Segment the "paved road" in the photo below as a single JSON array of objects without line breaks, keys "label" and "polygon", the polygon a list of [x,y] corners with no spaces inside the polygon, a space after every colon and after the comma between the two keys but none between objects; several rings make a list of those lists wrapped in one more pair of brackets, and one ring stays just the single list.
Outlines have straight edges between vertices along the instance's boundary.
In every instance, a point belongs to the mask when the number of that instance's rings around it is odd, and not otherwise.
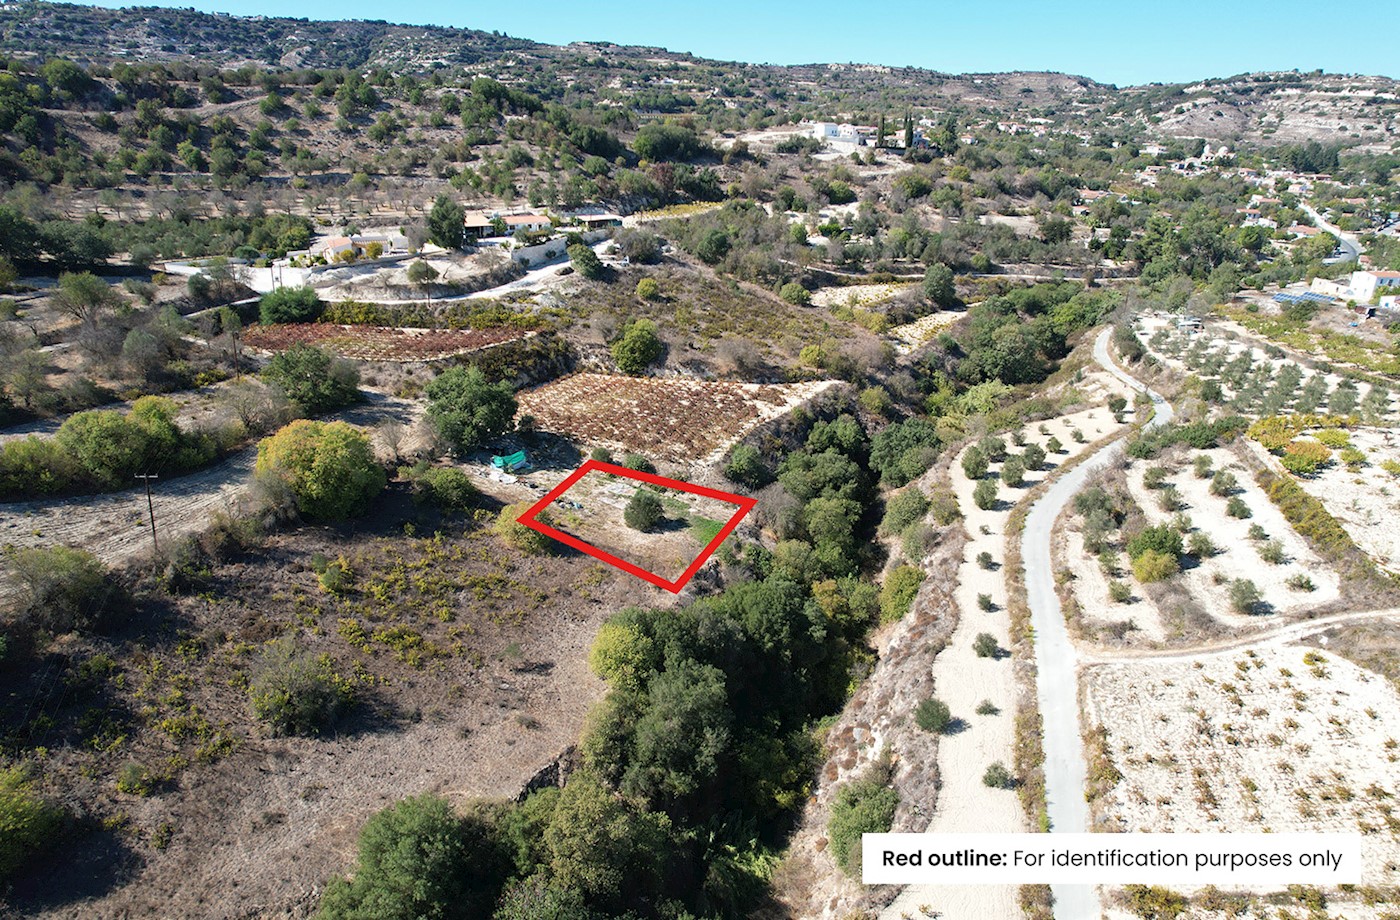
[{"label": "paved road", "polygon": [[[1022,547],[1028,597],[1035,638],[1038,699],[1044,725],[1046,795],[1052,832],[1081,833],[1088,830],[1088,808],[1085,798],[1087,771],[1083,748],[1078,697],[1078,669],[1076,656],[1056,592],[1051,557],[1051,538],[1055,520],[1095,470],[1101,469],[1122,453],[1122,441],[1107,446],[1056,481],[1031,510],[1026,520]],[[1089,886],[1053,885],[1055,920],[1097,920],[1102,913],[1096,889]],[[1111,330],[1105,329],[1096,339],[1094,353],[1098,362],[1132,389],[1148,393],[1155,407],[1152,428],[1169,422],[1173,408],[1159,395],[1115,366],[1107,350]]]},{"label": "paved road", "polygon": [[1353,234],[1343,231],[1335,225],[1327,221],[1310,205],[1306,203],[1300,203],[1300,207],[1316,222],[1319,227],[1337,237],[1339,247],[1343,253],[1342,258],[1336,261],[1358,260],[1363,250],[1358,238]]}]

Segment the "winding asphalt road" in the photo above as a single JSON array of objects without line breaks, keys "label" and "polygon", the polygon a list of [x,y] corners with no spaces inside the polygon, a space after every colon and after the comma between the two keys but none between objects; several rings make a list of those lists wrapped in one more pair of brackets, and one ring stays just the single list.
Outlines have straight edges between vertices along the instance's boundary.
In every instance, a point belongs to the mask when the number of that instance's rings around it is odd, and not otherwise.
[{"label": "winding asphalt road", "polygon": [[[1022,547],[1028,599],[1035,638],[1037,693],[1043,721],[1047,805],[1052,833],[1082,833],[1088,831],[1088,808],[1085,798],[1087,775],[1080,721],[1076,656],[1056,592],[1051,557],[1051,539],[1055,520],[1093,474],[1119,456],[1124,448],[1121,440],[1107,446],[1053,483],[1045,495],[1033,506],[1025,522]],[[1097,920],[1102,914],[1095,887],[1081,885],[1052,885],[1055,920]],[[1155,410],[1149,428],[1169,423],[1174,411],[1164,398],[1118,368],[1109,355],[1108,346],[1111,329],[1105,329],[1097,337],[1094,348],[1095,360],[1127,386],[1150,396]]]},{"label": "winding asphalt road", "polygon": [[1343,252],[1343,256],[1335,261],[1357,261],[1364,250],[1357,236],[1343,231],[1334,224],[1329,222],[1309,204],[1301,202],[1300,206],[1303,211],[1313,218],[1319,227],[1335,236],[1338,241],[1338,248]]}]

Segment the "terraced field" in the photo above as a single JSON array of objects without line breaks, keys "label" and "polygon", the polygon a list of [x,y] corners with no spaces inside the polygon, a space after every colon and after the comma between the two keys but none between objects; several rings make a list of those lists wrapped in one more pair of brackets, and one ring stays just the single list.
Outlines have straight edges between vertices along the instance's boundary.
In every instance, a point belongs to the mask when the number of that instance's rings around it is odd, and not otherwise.
[{"label": "terraced field", "polygon": [[778,417],[833,385],[831,381],[781,385],[769,385],[673,378],[641,378],[581,372],[519,394],[520,413],[534,416],[539,427],[593,445],[639,452],[651,458],[676,462],[710,461],[740,437],[762,422]]}]

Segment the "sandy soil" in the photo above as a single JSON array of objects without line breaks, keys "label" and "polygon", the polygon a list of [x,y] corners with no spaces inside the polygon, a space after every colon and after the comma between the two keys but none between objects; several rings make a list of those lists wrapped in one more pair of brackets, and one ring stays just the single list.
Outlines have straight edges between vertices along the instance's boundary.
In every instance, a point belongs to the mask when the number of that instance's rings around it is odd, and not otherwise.
[{"label": "sandy soil", "polygon": [[900,354],[908,354],[932,339],[939,331],[955,323],[966,314],[962,312],[938,312],[927,315],[909,323],[894,327],[887,333],[896,340],[895,349]]},{"label": "sandy soil", "polygon": [[[933,816],[924,832],[934,834],[969,832],[1022,832],[1028,830],[1018,798],[1011,790],[988,788],[981,780],[988,765],[997,760],[1009,768],[1014,764],[1014,727],[1017,685],[1009,657],[979,658],[972,647],[978,633],[991,633],[1004,650],[1010,645],[1010,621],[1006,610],[1007,594],[1001,566],[1005,559],[1005,523],[1018,498],[1101,435],[1117,425],[1105,406],[1047,421],[1042,435],[1037,424],[1026,426],[1026,442],[1043,446],[1053,435],[1066,445],[1069,453],[1048,455],[1044,469],[1028,473],[1021,488],[1000,487],[1000,504],[989,510],[978,509],[971,496],[976,484],[961,473],[960,458],[953,463],[952,481],[969,537],[957,572],[955,594],[960,620],[946,649],[936,658],[933,669],[935,693],[961,722],[958,730],[940,739],[938,755],[939,793]],[[880,916],[886,920],[896,920],[928,906],[945,920],[991,920],[1021,916],[1014,886],[909,886]],[[978,715],[975,710],[984,699],[990,701],[1001,711],[995,715]],[[984,570],[975,559],[981,551],[991,553],[996,569]],[[978,601],[981,594],[989,595],[994,606],[990,612],[982,610]],[[1084,445],[1073,441],[1070,432],[1076,428],[1088,436]],[[1007,439],[1009,451],[1021,450]],[[1001,464],[992,464],[992,472],[999,472]],[[929,577],[947,577],[933,571]]]},{"label": "sandy soil", "polygon": [[1133,627],[1124,633],[1124,641],[1131,645],[1162,642],[1167,637],[1161,613],[1153,599],[1135,585],[1130,574],[1125,571],[1119,579],[1135,588],[1129,603],[1120,603],[1113,600],[1109,592],[1110,580],[1096,558],[1084,551],[1082,534],[1077,527],[1062,527],[1058,533],[1057,568],[1066,568],[1073,574],[1073,591],[1085,626],[1096,630],[1121,627],[1124,622],[1130,622]]},{"label": "sandy soil", "polygon": [[[1222,447],[1200,452],[1211,457],[1213,468],[1233,471],[1238,483],[1237,494],[1253,512],[1248,519],[1234,519],[1225,513],[1228,498],[1209,493],[1210,480],[1197,478],[1186,462],[1163,483],[1176,486],[1184,502],[1180,511],[1190,517],[1194,528],[1207,534],[1220,552],[1176,576],[1213,617],[1231,628],[1258,628],[1262,618],[1233,612],[1228,598],[1229,580],[1245,578],[1255,582],[1270,613],[1301,613],[1323,605],[1339,597],[1340,583],[1337,574],[1311,550],[1255,482],[1234,450],[1258,446],[1248,441],[1243,447]],[[1130,492],[1152,525],[1169,522],[1177,512],[1163,512],[1158,505],[1159,490],[1148,489],[1143,482],[1147,468],[1163,463],[1159,460],[1134,461],[1126,472]],[[1258,551],[1263,542],[1249,539],[1250,525],[1259,525],[1270,538],[1283,544],[1285,563],[1276,565],[1265,562]],[[1310,577],[1316,589],[1312,592],[1291,590],[1284,582],[1298,573]]]},{"label": "sandy soil", "polygon": [[1400,462],[1400,434],[1391,429],[1359,428],[1350,431],[1353,446],[1366,454],[1368,465],[1358,472],[1350,472],[1342,462],[1334,462],[1312,478],[1299,477],[1295,480],[1306,491],[1323,502],[1329,512],[1343,524],[1354,541],[1379,565],[1393,572],[1400,573],[1400,480],[1381,469],[1381,462],[1387,459]]},{"label": "sandy soil", "polygon": [[811,301],[813,305],[823,307],[839,306],[860,307],[868,307],[886,302],[913,285],[906,283],[885,283],[883,284],[868,284],[822,287],[813,292]]},{"label": "sandy soil", "polygon": [[1123,777],[1098,803],[1111,824],[1133,832],[1254,831],[1361,831],[1366,883],[1394,885],[1400,880],[1400,825],[1387,802],[1400,792],[1394,734],[1400,715],[1400,694],[1388,681],[1337,656],[1291,645],[1264,644],[1256,647],[1157,663],[1145,660],[1087,668],[1082,679],[1089,724],[1107,727],[1109,756]]}]

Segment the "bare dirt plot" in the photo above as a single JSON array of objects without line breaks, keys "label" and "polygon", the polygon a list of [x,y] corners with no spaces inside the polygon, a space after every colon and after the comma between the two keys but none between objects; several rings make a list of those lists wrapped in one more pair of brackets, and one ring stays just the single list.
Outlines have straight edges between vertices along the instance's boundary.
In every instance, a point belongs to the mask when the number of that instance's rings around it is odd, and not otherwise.
[{"label": "bare dirt plot", "polygon": [[1341,522],[1357,545],[1380,566],[1394,572],[1400,572],[1400,479],[1387,473],[1380,465],[1385,460],[1400,462],[1400,435],[1393,429],[1357,428],[1349,431],[1353,446],[1365,453],[1368,465],[1353,473],[1343,463],[1335,462],[1323,468],[1314,477],[1297,477],[1296,481],[1307,492],[1322,501],[1330,514]]},{"label": "bare dirt plot", "polygon": [[296,344],[319,345],[346,357],[357,360],[403,362],[436,360],[523,338],[530,333],[505,328],[478,330],[431,329],[306,323],[248,327],[243,339],[249,348],[278,353]]},{"label": "bare dirt plot", "polygon": [[1087,724],[1106,727],[1108,758],[1121,777],[1096,803],[1104,828],[1135,832],[1250,831],[1361,831],[1365,882],[1394,885],[1400,865],[1400,820],[1392,813],[1398,773],[1395,724],[1400,718],[1400,693],[1383,678],[1334,655],[1296,646],[1262,646],[1198,658],[1160,663],[1143,660],[1090,668],[1083,677]]},{"label": "bare dirt plot", "polygon": [[[403,490],[380,501],[374,518],[340,528],[312,527],[277,535],[263,548],[213,568],[199,592],[170,599],[174,631],[140,627],[138,642],[82,638],[63,647],[75,663],[98,651],[114,656],[113,676],[89,696],[67,695],[44,711],[54,736],[34,740],[54,748],[44,773],[59,796],[88,804],[95,823],[113,817],[118,832],[76,837],[70,854],[19,897],[31,913],[47,917],[137,916],[307,916],[327,878],[350,867],[359,830],[368,816],[404,796],[432,791],[456,799],[509,797],[577,740],[587,708],[605,689],[586,667],[587,653],[599,622],[622,605],[666,603],[651,588],[582,556],[523,556],[477,525],[418,520],[421,536],[407,537],[400,518],[417,514]],[[264,641],[289,634],[315,654],[326,653],[361,701],[332,734],[316,739],[268,739],[252,718],[244,680]],[[131,855],[131,872],[100,887],[77,875],[105,838]],[[130,761],[177,775],[144,797],[114,791],[115,776]],[[123,726],[122,739],[100,749],[87,741],[84,713],[109,711]],[[336,595],[317,584],[316,555],[345,560],[354,579]],[[227,742],[204,756],[181,726],[206,719]],[[167,826],[170,846],[158,850],[149,840]],[[79,890],[94,900],[63,902]]]},{"label": "bare dirt plot", "polygon": [[857,307],[868,307],[886,302],[915,285],[908,283],[882,283],[823,287],[813,292],[811,301],[813,305],[824,307],[842,306]]},{"label": "bare dirt plot", "polygon": [[759,424],[782,415],[833,385],[830,381],[781,385],[766,385],[678,378],[641,378],[581,372],[519,394],[520,413],[534,416],[539,428],[593,445],[640,453],[650,458],[678,462],[714,463],[727,447]]},{"label": "bare dirt plot", "polygon": [[663,506],[663,520],[647,532],[633,529],[625,523],[624,511],[631,500],[644,486],[639,482],[594,471],[578,481],[548,508],[551,526],[609,553],[671,581],[678,579],[723,525],[739,511],[739,506],[708,497],[673,489],[654,489]]}]

